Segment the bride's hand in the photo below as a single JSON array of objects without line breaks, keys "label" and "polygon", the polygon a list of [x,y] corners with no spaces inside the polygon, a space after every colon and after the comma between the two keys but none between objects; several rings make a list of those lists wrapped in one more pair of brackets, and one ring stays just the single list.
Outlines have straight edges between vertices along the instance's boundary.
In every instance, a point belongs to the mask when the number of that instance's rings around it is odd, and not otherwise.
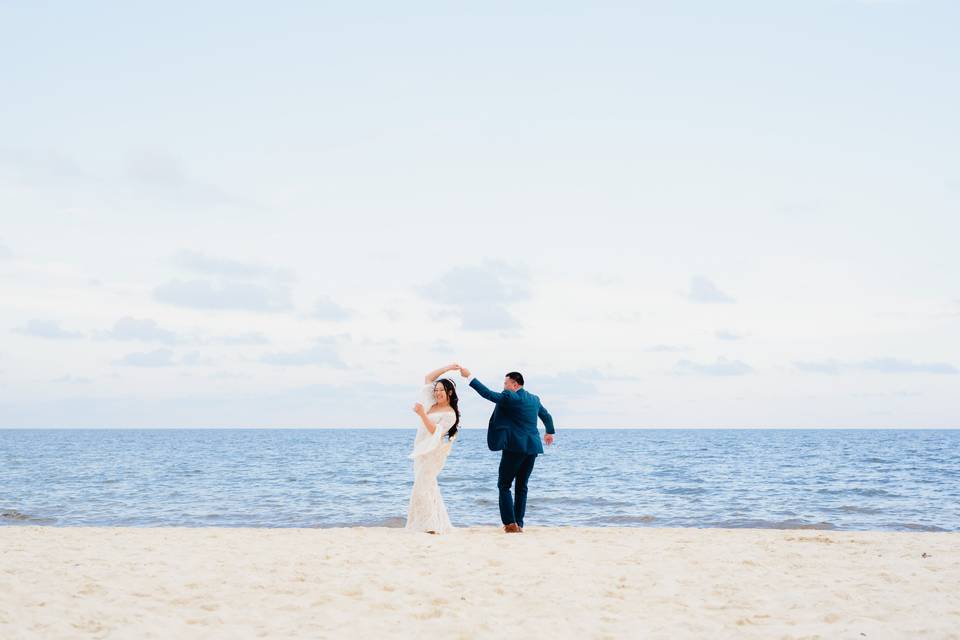
[{"label": "bride's hand", "polygon": [[413,408],[413,411],[417,414],[422,416],[425,412],[423,405],[420,403],[416,403]]},{"label": "bride's hand", "polygon": [[459,369],[461,374],[464,378],[466,378],[470,377],[470,371],[466,368],[461,366]]},{"label": "bride's hand", "polygon": [[455,363],[449,364],[446,368],[447,371],[458,370],[461,368],[459,364]]}]

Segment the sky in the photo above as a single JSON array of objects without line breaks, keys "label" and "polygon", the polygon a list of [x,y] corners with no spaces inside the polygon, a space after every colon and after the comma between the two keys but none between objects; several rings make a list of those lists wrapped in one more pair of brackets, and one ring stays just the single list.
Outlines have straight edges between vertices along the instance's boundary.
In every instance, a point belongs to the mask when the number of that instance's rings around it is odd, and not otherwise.
[{"label": "sky", "polygon": [[[495,389],[508,371],[519,369],[562,429],[584,427],[959,428],[960,350],[960,50],[960,4],[919,0],[806,0],[802,2],[413,2],[141,3],[0,1],[0,427],[414,427],[416,390],[429,370],[457,361]],[[464,427],[484,427],[492,407],[460,382]]]}]

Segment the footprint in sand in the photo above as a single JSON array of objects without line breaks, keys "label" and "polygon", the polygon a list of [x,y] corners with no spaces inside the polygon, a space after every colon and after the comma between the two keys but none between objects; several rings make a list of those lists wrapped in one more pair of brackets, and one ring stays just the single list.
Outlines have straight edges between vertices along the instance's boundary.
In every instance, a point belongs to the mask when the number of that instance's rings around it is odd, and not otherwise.
[{"label": "footprint in sand", "polygon": [[437,608],[430,611],[426,612],[419,613],[414,615],[415,618],[422,620],[432,619],[442,617],[443,613],[442,609]]},{"label": "footprint in sand", "polygon": [[103,630],[104,626],[96,620],[83,620],[83,621],[72,623],[71,626],[78,630],[93,633],[97,633]]},{"label": "footprint in sand", "polygon": [[98,594],[104,592],[104,588],[98,584],[92,583],[88,583],[81,588],[78,592],[78,594],[83,595],[93,595]]}]

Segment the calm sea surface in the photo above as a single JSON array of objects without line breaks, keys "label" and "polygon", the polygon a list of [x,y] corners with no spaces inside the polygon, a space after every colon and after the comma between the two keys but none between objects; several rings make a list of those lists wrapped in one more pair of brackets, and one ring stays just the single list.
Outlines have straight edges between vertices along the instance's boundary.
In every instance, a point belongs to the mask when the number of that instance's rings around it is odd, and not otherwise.
[{"label": "calm sea surface", "polygon": [[[556,444],[536,460],[526,518],[529,525],[803,528],[865,530],[960,531],[960,430],[621,430],[587,429],[561,431]],[[343,526],[402,526],[412,483],[412,465],[408,457],[415,431],[386,429],[296,430],[129,430],[0,430],[0,525],[339,527]],[[486,450],[484,430],[462,430],[439,481],[454,526],[499,525],[496,482],[499,455]]]}]

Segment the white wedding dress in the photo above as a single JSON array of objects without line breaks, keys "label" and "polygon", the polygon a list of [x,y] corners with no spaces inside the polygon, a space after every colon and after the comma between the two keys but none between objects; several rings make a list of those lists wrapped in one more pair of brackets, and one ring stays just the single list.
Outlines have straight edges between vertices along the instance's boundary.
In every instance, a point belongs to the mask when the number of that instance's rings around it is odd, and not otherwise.
[{"label": "white wedding dress", "polygon": [[447,410],[430,413],[434,402],[433,392],[434,383],[425,385],[421,390],[418,401],[426,408],[429,417],[437,427],[432,435],[421,422],[418,426],[413,452],[408,456],[413,459],[414,473],[414,483],[409,502],[406,529],[419,532],[433,531],[439,534],[451,532],[454,528],[451,523],[439,489],[437,478],[444,465],[452,447],[452,442],[444,437],[456,421],[456,417],[452,410]]}]

